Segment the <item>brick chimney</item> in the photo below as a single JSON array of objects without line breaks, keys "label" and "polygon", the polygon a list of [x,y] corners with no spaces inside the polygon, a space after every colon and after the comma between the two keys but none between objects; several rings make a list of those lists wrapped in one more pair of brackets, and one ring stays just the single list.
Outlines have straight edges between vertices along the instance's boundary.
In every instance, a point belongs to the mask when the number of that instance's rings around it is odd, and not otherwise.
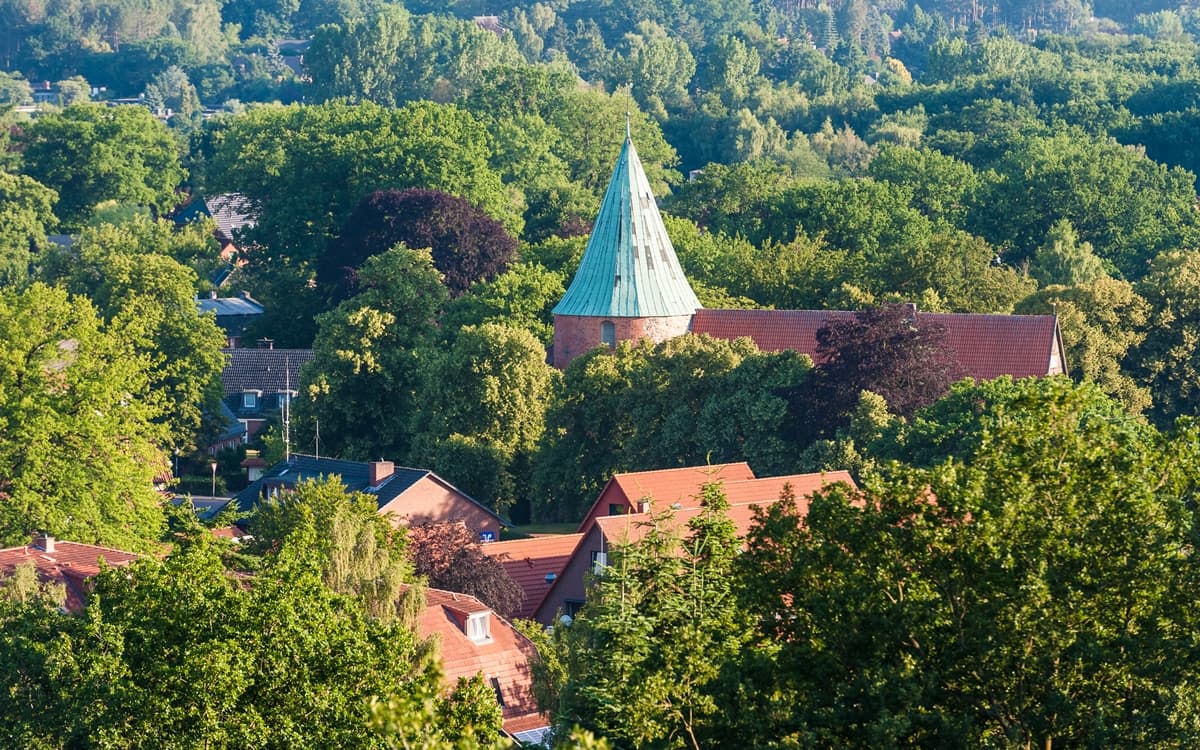
[{"label": "brick chimney", "polygon": [[392,476],[394,472],[394,463],[390,461],[385,461],[381,460],[368,463],[369,479],[369,486],[376,487]]},{"label": "brick chimney", "polygon": [[39,548],[48,553],[55,553],[55,541],[54,537],[48,534],[43,534],[35,537],[34,546]]}]

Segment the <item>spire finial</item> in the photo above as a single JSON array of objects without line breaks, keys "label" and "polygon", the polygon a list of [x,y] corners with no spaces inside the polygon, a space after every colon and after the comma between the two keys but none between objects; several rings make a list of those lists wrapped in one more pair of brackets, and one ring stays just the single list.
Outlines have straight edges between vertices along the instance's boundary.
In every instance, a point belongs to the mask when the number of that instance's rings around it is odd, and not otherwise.
[{"label": "spire finial", "polygon": [[630,112],[626,110],[626,139],[631,141],[631,131]]}]

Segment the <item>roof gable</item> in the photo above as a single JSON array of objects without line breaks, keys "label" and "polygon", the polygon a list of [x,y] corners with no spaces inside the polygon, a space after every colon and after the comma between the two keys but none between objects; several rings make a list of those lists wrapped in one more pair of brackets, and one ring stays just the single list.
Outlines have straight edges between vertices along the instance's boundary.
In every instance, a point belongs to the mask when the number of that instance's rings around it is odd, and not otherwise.
[{"label": "roof gable", "polygon": [[689,500],[700,491],[704,484],[717,481],[729,482],[755,478],[754,474],[746,461],[726,464],[684,467],[614,474],[599,494],[577,529],[584,532],[596,517],[608,514],[607,505],[612,504],[623,504],[634,505],[640,500],[647,498],[667,504],[677,501]]},{"label": "roof gable", "polygon": [[655,199],[631,139],[627,136],[596,219],[580,265],[566,293],[553,311],[554,315],[609,317],[669,317],[690,315],[701,306],[682,270],[659,213]]},{"label": "roof gable", "polygon": [[[553,583],[563,572],[572,554],[584,535],[580,533],[549,535],[484,544],[480,548],[483,553],[497,560],[521,589],[523,593],[522,603],[513,616],[522,619],[532,618]],[[547,582],[547,576],[552,574],[554,578]]]},{"label": "roof gable", "polygon": [[227,360],[221,376],[225,396],[253,390],[269,393],[277,393],[298,388],[300,381],[300,368],[313,358],[313,351],[308,349],[238,348],[222,350]]}]

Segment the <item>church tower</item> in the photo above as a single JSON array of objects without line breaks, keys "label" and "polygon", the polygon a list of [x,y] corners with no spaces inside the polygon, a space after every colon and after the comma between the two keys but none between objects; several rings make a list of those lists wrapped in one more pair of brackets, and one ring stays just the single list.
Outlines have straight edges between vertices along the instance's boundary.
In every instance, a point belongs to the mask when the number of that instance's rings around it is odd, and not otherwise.
[{"label": "church tower", "polygon": [[576,357],[599,345],[613,346],[619,341],[648,339],[657,343],[687,333],[700,302],[688,283],[668,237],[645,174],[630,137],[628,124],[626,138],[577,272],[560,303],[554,308],[553,366],[563,369]]}]

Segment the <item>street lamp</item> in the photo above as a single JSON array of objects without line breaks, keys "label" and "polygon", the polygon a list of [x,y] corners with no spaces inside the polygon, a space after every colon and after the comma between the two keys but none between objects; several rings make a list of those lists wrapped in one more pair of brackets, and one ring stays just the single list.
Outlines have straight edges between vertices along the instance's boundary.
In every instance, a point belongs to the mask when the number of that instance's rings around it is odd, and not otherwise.
[{"label": "street lamp", "polygon": [[212,491],[211,496],[215,498],[215,481],[216,477],[217,461],[213,460],[209,462],[212,473]]}]

